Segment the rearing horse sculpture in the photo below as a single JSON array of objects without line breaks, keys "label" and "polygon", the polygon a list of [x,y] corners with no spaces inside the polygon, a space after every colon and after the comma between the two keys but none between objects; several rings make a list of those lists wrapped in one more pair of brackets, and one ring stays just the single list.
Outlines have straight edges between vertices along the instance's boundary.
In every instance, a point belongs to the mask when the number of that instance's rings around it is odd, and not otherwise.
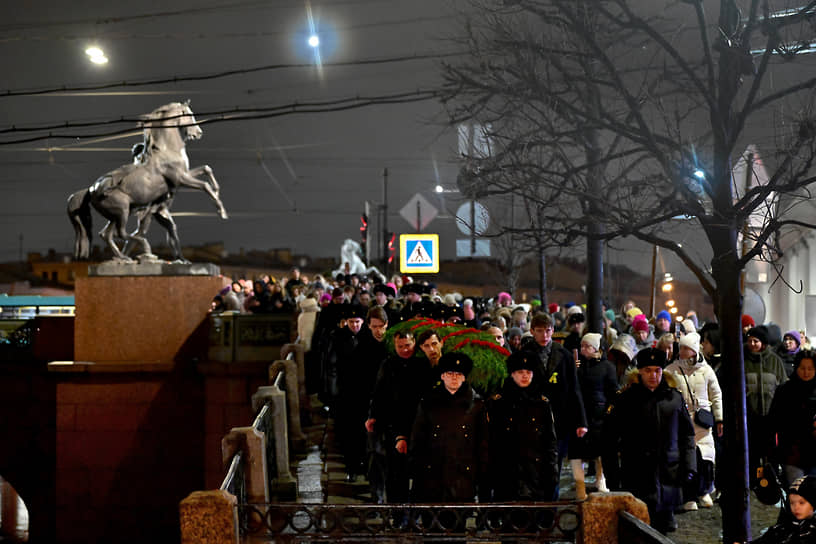
[{"label": "rearing horse sculpture", "polygon": [[[188,103],[175,102],[158,108],[144,117],[145,136],[143,153],[135,163],[122,166],[101,176],[89,188],[78,191],[69,197],[67,211],[75,230],[74,258],[81,259],[88,258],[91,244],[90,232],[92,227],[91,205],[109,222],[99,233],[114,255],[114,259],[126,262],[131,261],[115,243],[114,238],[135,242],[143,247],[140,258],[155,258],[145,235],[152,214],[168,231],[168,237],[176,260],[181,257],[176,228],[169,211],[169,206],[178,188],[183,186],[205,191],[213,200],[222,219],[228,217],[219,195],[219,186],[210,167],[206,165],[190,170],[184,141],[199,139],[203,132],[197,123]],[[130,235],[126,230],[128,219],[132,213],[139,219],[139,229]],[[199,175],[206,175],[209,180],[198,179]]]}]

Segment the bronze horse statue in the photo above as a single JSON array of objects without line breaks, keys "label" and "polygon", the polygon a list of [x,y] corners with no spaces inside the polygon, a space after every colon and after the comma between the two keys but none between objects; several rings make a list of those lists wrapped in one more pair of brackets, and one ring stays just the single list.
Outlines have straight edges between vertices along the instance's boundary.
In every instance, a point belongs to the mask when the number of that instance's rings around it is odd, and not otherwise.
[{"label": "bronze horse statue", "polygon": [[[182,103],[174,102],[161,107],[143,117],[144,137],[143,148],[132,164],[124,165],[101,176],[89,188],[80,190],[69,197],[67,211],[75,230],[74,259],[85,259],[89,256],[91,241],[90,234],[92,226],[91,207],[95,208],[108,222],[99,234],[114,253],[114,260],[128,262],[132,260],[114,243],[114,238],[138,244],[142,249],[139,259],[154,259],[146,234],[153,216],[166,229],[174,260],[182,260],[176,226],[168,210],[179,187],[188,187],[205,191],[215,203],[221,218],[226,219],[227,214],[219,195],[220,188],[209,165],[205,165],[190,170],[184,141],[199,139],[203,133],[196,121],[188,102]],[[131,214],[137,217],[139,225],[134,233],[128,234],[126,230],[128,220]],[[198,179],[203,175],[209,179]]]}]

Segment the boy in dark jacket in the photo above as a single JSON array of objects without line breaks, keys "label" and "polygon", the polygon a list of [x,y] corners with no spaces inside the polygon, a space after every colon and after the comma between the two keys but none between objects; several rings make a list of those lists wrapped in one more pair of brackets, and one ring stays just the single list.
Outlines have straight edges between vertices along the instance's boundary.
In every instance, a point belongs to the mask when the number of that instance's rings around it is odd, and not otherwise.
[{"label": "boy in dark jacket", "polygon": [[816,517],[814,517],[814,505],[816,505],[816,476],[808,476],[796,479],[789,490],[789,502],[793,519],[770,527],[766,533],[758,539],[754,540],[754,544],[811,544],[816,543]]}]

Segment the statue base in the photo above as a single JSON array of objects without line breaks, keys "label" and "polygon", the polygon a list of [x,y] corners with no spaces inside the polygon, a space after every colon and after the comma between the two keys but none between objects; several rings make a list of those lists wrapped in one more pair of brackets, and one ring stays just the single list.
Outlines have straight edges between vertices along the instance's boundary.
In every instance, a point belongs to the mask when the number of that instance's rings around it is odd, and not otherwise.
[{"label": "statue base", "polygon": [[[136,263],[128,264],[103,263],[100,267],[107,273],[76,279],[75,290],[76,314],[74,332],[74,361],[121,363],[169,363],[206,357],[208,342],[206,323],[213,298],[229,281],[218,275],[135,275],[134,271],[146,265]],[[171,265],[200,269],[211,265]],[[169,263],[156,263],[158,267]],[[117,274],[111,273],[115,266]]]},{"label": "statue base", "polygon": [[182,263],[157,260],[138,262],[126,262],[108,261],[93,265],[89,265],[88,275],[92,277],[99,276],[218,276],[221,268],[211,263]]}]

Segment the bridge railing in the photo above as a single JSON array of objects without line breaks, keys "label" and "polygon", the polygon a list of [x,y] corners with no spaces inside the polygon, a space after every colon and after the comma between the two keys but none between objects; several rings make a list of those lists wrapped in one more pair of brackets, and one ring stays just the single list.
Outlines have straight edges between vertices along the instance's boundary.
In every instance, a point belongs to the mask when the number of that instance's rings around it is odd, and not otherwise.
[{"label": "bridge railing", "polygon": [[581,512],[578,503],[449,504],[277,504],[237,504],[238,512],[244,511],[251,521],[247,534],[248,540],[282,543],[307,541],[354,542],[439,542],[465,539],[469,542],[496,542],[497,538],[508,539],[514,542],[575,542],[581,525]]}]

